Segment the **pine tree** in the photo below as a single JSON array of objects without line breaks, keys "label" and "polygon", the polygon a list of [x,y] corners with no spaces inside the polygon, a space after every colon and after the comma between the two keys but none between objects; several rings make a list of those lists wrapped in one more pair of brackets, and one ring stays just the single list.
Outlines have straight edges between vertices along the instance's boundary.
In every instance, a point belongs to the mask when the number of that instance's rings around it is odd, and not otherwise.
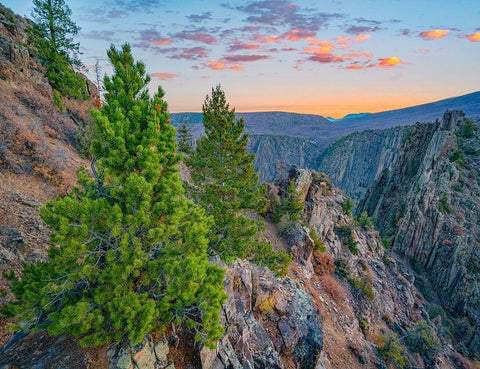
[{"label": "pine tree", "polygon": [[188,155],[192,153],[193,151],[191,144],[193,140],[193,137],[190,130],[187,124],[185,120],[177,131],[178,139],[178,150],[183,153]]},{"label": "pine tree", "polygon": [[244,134],[244,120],[235,120],[235,110],[229,108],[225,95],[219,85],[212,92],[211,97],[207,96],[203,108],[203,121],[205,133],[197,142],[196,150],[187,160],[187,164],[191,169],[192,178],[196,185],[194,196],[214,219],[214,225],[210,238],[210,254],[218,255],[226,262],[231,262],[238,258],[252,258],[258,263],[268,265],[281,274],[285,274],[290,258],[283,252],[275,252],[269,242],[259,240],[259,232],[264,224],[262,218],[257,214],[265,212],[267,205],[265,185],[260,185],[253,164],[254,154],[247,153],[248,135]]},{"label": "pine tree", "polygon": [[274,215],[273,217],[274,221],[278,222],[282,217],[286,217],[289,223],[293,223],[299,220],[300,214],[303,210],[304,206],[295,187],[294,180],[290,180],[286,188],[284,196],[281,203],[276,204]]},{"label": "pine tree", "polygon": [[73,190],[67,196],[48,203],[41,209],[41,216],[53,231],[52,242],[55,246],[49,249],[47,261],[25,266],[21,280],[14,280],[11,289],[18,300],[6,306],[5,312],[19,315],[27,326],[46,327],[50,334],[69,334],[79,338],[82,345],[98,344],[127,337],[134,343],[141,341],[146,333],[169,323],[185,326],[195,332],[196,338],[211,346],[221,337],[223,330],[219,323],[219,311],[226,297],[223,291],[223,269],[209,263],[207,255],[208,240],[207,236],[211,223],[202,210],[185,197],[177,167],[180,157],[176,152],[175,130],[169,123],[169,117],[161,88],[151,99],[146,86],[150,80],[143,63],[134,61],[128,43],[119,51],[112,46],[107,52],[115,71],[111,78],[105,77],[106,102],[100,111],[93,112],[99,139],[92,144],[94,178],[89,177],[86,170],[80,171],[79,182],[82,187]]},{"label": "pine tree", "polygon": [[80,68],[82,64],[79,58],[79,43],[74,41],[73,36],[77,35],[80,29],[71,18],[72,13],[70,8],[66,5],[64,0],[33,0],[34,7],[32,13],[35,23],[31,30],[32,41],[35,46],[39,57],[46,70],[46,75],[52,87],[63,95],[67,95],[76,98],[87,98],[86,85],[84,80],[72,69],[72,65]]}]

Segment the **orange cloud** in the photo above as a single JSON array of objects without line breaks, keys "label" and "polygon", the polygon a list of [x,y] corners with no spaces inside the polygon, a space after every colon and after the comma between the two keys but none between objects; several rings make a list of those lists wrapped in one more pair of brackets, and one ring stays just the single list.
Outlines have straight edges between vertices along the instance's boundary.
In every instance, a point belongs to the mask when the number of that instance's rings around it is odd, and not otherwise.
[{"label": "orange cloud", "polygon": [[205,65],[212,70],[222,70],[226,68],[225,62],[224,64],[223,62],[216,60],[209,60]]},{"label": "orange cloud", "polygon": [[357,64],[354,64],[349,66],[348,65],[347,69],[355,70],[359,70],[364,68],[362,66]]},{"label": "orange cloud", "polygon": [[228,64],[232,62],[226,59],[221,59],[219,60],[211,60],[204,64],[206,67],[212,70],[223,70],[228,68],[228,69],[236,71],[241,71],[245,68],[244,67],[243,65],[235,64]]},{"label": "orange cloud", "polygon": [[171,44],[173,39],[167,38],[160,37],[162,38],[155,39],[151,41],[154,44],[158,46],[162,46]]},{"label": "orange cloud", "polygon": [[256,35],[253,38],[254,41],[264,43],[269,43],[280,42],[287,39],[290,41],[298,41],[304,39],[308,39],[312,38],[316,35],[316,31],[310,31],[302,29],[293,29],[285,32],[278,36]]},{"label": "orange cloud", "polygon": [[237,71],[242,71],[244,68],[244,66],[240,65],[233,65],[229,67],[229,69]]},{"label": "orange cloud", "polygon": [[452,31],[448,29],[434,29],[436,30],[425,31],[420,33],[419,36],[426,40],[431,40],[440,39],[445,37]]},{"label": "orange cloud", "polygon": [[388,57],[379,59],[380,60],[378,66],[386,68],[390,68],[393,67],[398,64],[404,64],[405,62],[399,58],[397,57]]},{"label": "orange cloud", "polygon": [[476,32],[476,33],[464,36],[466,37],[464,38],[466,38],[471,42],[480,42],[480,32]]},{"label": "orange cloud", "polygon": [[334,39],[334,40],[339,44],[341,49],[346,49],[350,47],[351,47],[354,42],[354,40],[347,36],[340,36]]},{"label": "orange cloud", "polygon": [[370,39],[372,36],[370,34],[360,34],[356,36],[355,39],[360,42],[365,41],[363,40]]},{"label": "orange cloud", "polygon": [[160,79],[161,80],[165,80],[178,77],[181,75],[170,73],[158,72],[160,73],[153,73],[151,74],[152,76]]},{"label": "orange cloud", "polygon": [[327,40],[319,40],[311,38],[309,39],[308,40],[310,45],[317,46],[315,47],[310,47],[305,49],[304,52],[314,52],[316,51],[324,53],[328,53],[332,51],[335,47],[336,46]]}]

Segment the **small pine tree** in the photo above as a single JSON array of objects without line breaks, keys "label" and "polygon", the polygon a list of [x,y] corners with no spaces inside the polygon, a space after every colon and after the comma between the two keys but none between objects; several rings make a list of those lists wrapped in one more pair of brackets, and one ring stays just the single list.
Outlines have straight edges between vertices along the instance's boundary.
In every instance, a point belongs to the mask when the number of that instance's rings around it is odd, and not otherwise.
[{"label": "small pine tree", "polygon": [[301,212],[303,211],[304,207],[295,186],[294,180],[290,180],[287,187],[284,195],[280,204],[277,204],[273,217],[274,221],[278,222],[283,217],[287,217],[287,221],[290,223],[294,223],[299,220]]},{"label": "small pine tree", "polygon": [[82,64],[78,57],[79,53],[79,43],[73,41],[73,36],[77,35],[80,28],[75,24],[71,18],[72,13],[70,8],[66,5],[64,0],[33,0],[34,7],[32,12],[32,16],[35,22],[34,26],[30,29],[31,39],[36,49],[38,56],[42,62],[46,70],[46,75],[52,87],[63,95],[67,95],[71,97],[84,99],[88,98],[88,94],[86,90],[86,84],[82,77],[73,70],[72,66],[80,67]]},{"label": "small pine tree", "polygon": [[183,153],[189,155],[193,152],[192,146],[193,136],[185,120],[177,131],[178,143],[178,150]]},{"label": "small pine tree", "polygon": [[263,219],[257,215],[264,212],[267,206],[266,193],[266,186],[258,184],[258,176],[253,166],[254,154],[247,153],[248,135],[244,134],[244,120],[235,120],[235,109],[230,109],[222,88],[218,85],[206,99],[203,108],[203,121],[205,133],[197,142],[196,150],[187,160],[187,164],[191,169],[192,178],[197,185],[193,195],[214,219],[214,228],[211,234],[210,253],[218,255],[226,262],[231,262],[238,258],[252,258],[260,264],[268,265],[279,273],[285,273],[290,259],[284,252],[277,252],[273,250],[271,244],[264,241],[259,241],[259,232],[263,225]]},{"label": "small pine tree", "polygon": [[207,235],[212,222],[201,210],[185,197],[177,167],[180,157],[176,152],[175,130],[169,123],[169,117],[161,88],[151,99],[146,86],[151,79],[145,73],[145,64],[134,61],[128,43],[119,51],[112,46],[108,54],[114,68],[114,76],[105,78],[106,102],[101,110],[93,112],[99,140],[92,143],[92,153],[98,165],[91,166],[95,179],[90,179],[85,169],[81,171],[79,181],[82,187],[75,189],[66,196],[47,203],[41,210],[41,216],[53,231],[52,242],[55,246],[49,249],[47,261],[25,266],[20,280],[13,279],[11,289],[17,300],[6,307],[3,311],[23,318],[23,327],[35,326],[47,328],[50,334],[69,334],[79,338],[82,345],[98,344],[127,337],[134,343],[141,341],[147,332],[171,322],[194,330],[196,338],[211,346],[221,337],[223,330],[219,323],[219,311],[226,297],[223,291],[223,269],[209,263],[207,255],[208,240]]}]

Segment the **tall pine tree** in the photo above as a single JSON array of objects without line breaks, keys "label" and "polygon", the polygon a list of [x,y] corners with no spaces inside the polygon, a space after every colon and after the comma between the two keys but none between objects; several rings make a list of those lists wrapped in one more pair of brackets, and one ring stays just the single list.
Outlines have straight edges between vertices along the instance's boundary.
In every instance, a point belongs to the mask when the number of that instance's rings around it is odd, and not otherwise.
[{"label": "tall pine tree", "polygon": [[128,43],[119,51],[112,46],[108,54],[114,69],[113,77],[105,77],[106,102],[101,110],[93,112],[99,139],[92,144],[94,179],[90,178],[85,170],[81,171],[79,182],[83,188],[74,190],[64,197],[48,203],[41,210],[41,216],[53,231],[52,242],[54,246],[49,249],[47,261],[25,266],[21,280],[13,280],[11,289],[18,300],[6,307],[5,312],[19,315],[26,326],[46,327],[51,334],[69,334],[79,338],[82,345],[99,344],[114,339],[119,340],[126,336],[134,343],[139,342],[147,332],[171,322],[192,329],[196,334],[196,339],[211,345],[221,337],[223,330],[219,323],[219,311],[226,297],[223,291],[223,269],[209,263],[206,251],[208,246],[207,234],[212,222],[201,210],[185,197],[177,166],[180,156],[176,153],[175,130],[169,123],[169,116],[161,87],[151,99],[146,86],[150,79],[142,62],[134,62]]},{"label": "tall pine tree", "polygon": [[252,258],[258,263],[267,265],[281,274],[285,274],[290,259],[283,251],[273,251],[271,244],[259,239],[259,233],[263,225],[263,219],[257,214],[265,212],[267,206],[266,187],[258,183],[258,176],[253,166],[254,154],[247,153],[248,137],[244,132],[244,119],[236,120],[234,109],[230,109],[223,91],[219,85],[212,90],[211,97],[207,96],[203,108],[203,121],[205,133],[197,142],[196,150],[187,160],[187,164],[191,169],[192,178],[196,185],[194,195],[198,201],[214,219],[214,226],[210,238],[210,254],[218,255],[226,262],[231,262],[238,258]]},{"label": "tall pine tree", "polygon": [[31,30],[32,41],[36,48],[37,53],[46,70],[46,75],[52,87],[63,95],[67,95],[76,98],[87,98],[86,84],[82,77],[72,69],[72,65],[79,67],[83,64],[78,57],[79,51],[79,43],[74,41],[73,37],[77,35],[80,29],[71,18],[72,12],[64,0],[33,0],[33,8],[32,15],[35,23]]}]

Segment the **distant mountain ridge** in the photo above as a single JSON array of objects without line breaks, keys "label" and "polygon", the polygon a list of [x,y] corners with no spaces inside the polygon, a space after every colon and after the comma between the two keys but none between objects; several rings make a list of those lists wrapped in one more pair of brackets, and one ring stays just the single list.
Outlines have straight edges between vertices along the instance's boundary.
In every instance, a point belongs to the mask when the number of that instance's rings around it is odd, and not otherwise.
[{"label": "distant mountain ridge", "polygon": [[[281,172],[280,168],[296,165],[301,167],[319,170],[332,170],[329,174],[333,175],[334,168],[343,170],[355,167],[354,163],[359,162],[352,157],[352,161],[344,166],[331,163],[332,157],[319,159],[328,147],[340,139],[354,132],[390,128],[400,126],[411,126],[417,122],[434,121],[441,118],[447,109],[457,109],[465,111],[466,115],[470,117],[480,117],[480,91],[469,94],[411,107],[377,113],[361,113],[348,115],[340,120],[332,122],[320,115],[282,112],[259,112],[237,113],[237,117],[245,119],[246,132],[251,135],[250,151],[256,153],[255,167],[259,172],[261,181],[273,181]],[[203,133],[202,113],[171,113],[171,120],[174,127],[179,127],[183,121],[187,121],[191,130],[196,138]],[[368,171],[369,175],[364,187],[358,194],[347,190],[351,196],[360,197],[374,178],[370,178],[372,173],[371,167]],[[383,155],[387,153],[378,147],[368,151],[379,155],[383,163]],[[348,177],[340,173],[334,182],[342,188],[343,179]],[[393,162],[389,153],[385,159],[391,158],[384,162],[388,168]],[[394,140],[395,144],[393,148],[393,153],[401,141]],[[376,134],[369,133],[365,136],[376,138]],[[377,136],[376,143],[381,144]],[[355,188],[355,183],[348,179]]]},{"label": "distant mountain ridge", "polygon": [[345,119],[335,121],[334,124],[339,124],[349,132],[360,131],[368,129],[380,129],[406,125],[412,125],[418,122],[425,122],[434,121],[441,118],[446,110],[462,110],[467,116],[474,117],[480,116],[480,91],[456,97],[449,98],[438,101],[405,108],[376,113]]},{"label": "distant mountain ridge", "polygon": [[[244,118],[246,132],[253,134],[276,134],[285,136],[295,137],[312,138],[316,136],[332,136],[336,129],[336,126],[321,115],[293,113],[276,111],[271,111],[267,112],[256,112],[236,113],[237,119]],[[203,113],[187,112],[183,113],[171,113],[171,123],[175,126],[182,124],[184,120],[189,123],[191,130],[194,135],[198,135],[203,132],[202,121],[203,117]]]},{"label": "distant mountain ridge", "polygon": [[355,118],[371,114],[371,113],[366,112],[364,113],[353,113],[345,115],[343,118],[337,119],[331,117],[327,117],[325,118],[331,122],[336,122],[344,120],[344,119],[348,119]]}]

